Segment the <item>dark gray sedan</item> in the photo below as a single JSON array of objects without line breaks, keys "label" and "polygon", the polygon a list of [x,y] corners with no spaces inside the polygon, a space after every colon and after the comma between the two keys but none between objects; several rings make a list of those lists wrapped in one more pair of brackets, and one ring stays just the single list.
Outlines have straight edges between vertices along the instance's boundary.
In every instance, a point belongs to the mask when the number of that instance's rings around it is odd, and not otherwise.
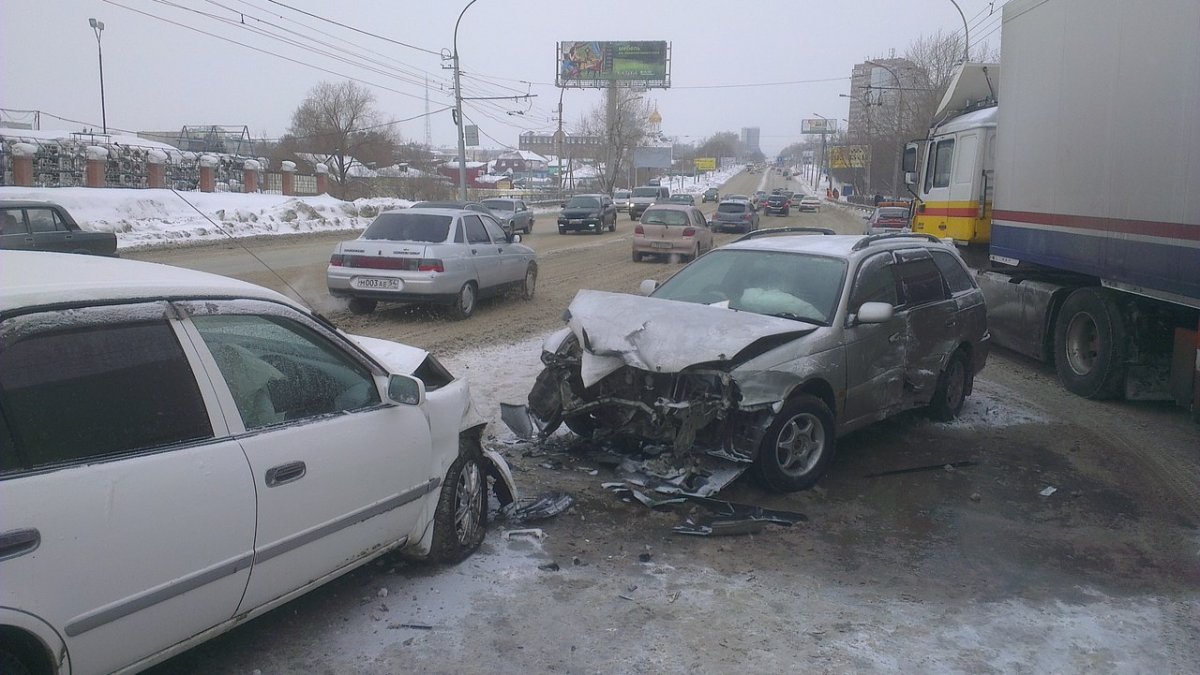
[{"label": "dark gray sedan", "polygon": [[7,249],[89,254],[117,257],[117,239],[115,233],[83,231],[63,206],[49,202],[29,201],[0,201],[0,248]]}]

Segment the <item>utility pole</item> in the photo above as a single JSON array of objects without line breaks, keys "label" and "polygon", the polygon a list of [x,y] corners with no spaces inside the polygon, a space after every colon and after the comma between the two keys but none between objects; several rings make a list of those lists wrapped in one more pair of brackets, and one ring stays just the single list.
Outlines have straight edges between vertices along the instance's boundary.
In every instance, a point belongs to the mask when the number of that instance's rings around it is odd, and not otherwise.
[{"label": "utility pole", "polygon": [[558,175],[559,197],[560,202],[564,202],[564,196],[563,192],[564,184],[563,165],[562,158],[564,141],[563,122],[563,96],[565,93],[565,86],[560,89],[560,96],[558,104],[558,126],[555,138],[556,155],[558,164]]},{"label": "utility pole", "polygon": [[477,0],[471,0],[464,8],[456,21],[453,39],[453,49],[452,56],[454,75],[455,103],[455,116],[458,151],[459,195],[460,201],[467,201],[466,158],[464,128],[464,119],[462,107],[461,72],[459,54],[457,47],[457,33],[462,18],[465,13]]},{"label": "utility pole", "polygon": [[101,34],[104,29],[104,23],[93,18],[89,18],[89,25],[93,28],[97,42],[98,53],[100,88],[102,109],[102,123],[103,133],[107,135],[106,113],[104,87],[103,65],[101,41]]},{"label": "utility pole", "polygon": [[610,192],[615,184],[617,167],[616,160],[619,155],[619,151],[617,147],[618,105],[618,90],[615,82],[610,82],[607,91],[606,125],[607,129],[606,140],[607,149],[606,168],[605,175],[606,179],[604,188],[606,192]]}]

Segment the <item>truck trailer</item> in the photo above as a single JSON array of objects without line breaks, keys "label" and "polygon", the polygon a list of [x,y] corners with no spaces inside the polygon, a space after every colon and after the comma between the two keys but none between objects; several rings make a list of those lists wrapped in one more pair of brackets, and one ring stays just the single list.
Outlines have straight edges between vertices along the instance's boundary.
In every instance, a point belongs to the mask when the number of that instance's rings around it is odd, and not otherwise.
[{"label": "truck trailer", "polygon": [[1061,384],[1073,393],[1089,398],[1168,399],[1200,412],[1200,96],[1200,4],[1194,0],[1160,0],[1147,6],[1118,0],[1012,0],[1004,6],[1000,63],[961,63],[925,139],[907,144],[904,156],[905,179],[915,197],[912,230],[955,240],[975,267],[988,304],[989,328],[995,343],[1039,360],[1053,361]]}]

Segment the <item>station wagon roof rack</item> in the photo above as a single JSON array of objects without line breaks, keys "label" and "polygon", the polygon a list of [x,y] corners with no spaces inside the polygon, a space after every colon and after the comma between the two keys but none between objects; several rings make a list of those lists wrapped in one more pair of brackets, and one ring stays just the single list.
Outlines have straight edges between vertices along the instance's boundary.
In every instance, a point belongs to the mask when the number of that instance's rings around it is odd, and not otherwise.
[{"label": "station wagon roof rack", "polygon": [[828,235],[835,235],[836,233],[832,229],[826,228],[804,227],[781,227],[779,228],[773,228],[757,230],[747,233],[735,240],[737,242],[748,240],[764,236],[780,234],[801,233],[806,233]]},{"label": "station wagon roof rack", "polygon": [[945,243],[942,239],[927,233],[903,232],[897,233],[886,233],[866,236],[853,245],[852,250],[857,251],[864,249],[876,242],[883,240],[887,240],[901,238],[913,238],[927,240],[936,243]]}]

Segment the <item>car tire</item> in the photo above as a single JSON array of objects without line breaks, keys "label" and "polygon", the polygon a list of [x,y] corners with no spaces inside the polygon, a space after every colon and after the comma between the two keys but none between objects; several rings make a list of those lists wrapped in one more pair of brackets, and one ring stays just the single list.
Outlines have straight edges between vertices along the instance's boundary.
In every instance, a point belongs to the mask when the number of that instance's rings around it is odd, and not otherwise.
[{"label": "car tire", "polygon": [[26,662],[15,654],[11,652],[5,647],[0,647],[0,673],[7,675],[32,675],[32,671]]},{"label": "car tire", "polygon": [[693,261],[697,259],[700,253],[700,247],[698,241],[694,246],[692,252],[688,257],[686,261],[688,262]]},{"label": "car tire", "polygon": [[755,462],[759,478],[768,489],[778,492],[794,492],[812,487],[823,474],[832,460],[836,445],[834,416],[824,402],[812,395],[800,394],[788,400],[765,432]]},{"label": "car tire", "polygon": [[961,349],[952,354],[945,368],[940,375],[933,397],[928,406],[927,411],[930,418],[939,421],[949,421],[958,416],[971,389],[973,378],[971,366],[966,353]]},{"label": "car tire", "polygon": [[377,300],[357,297],[352,297],[349,301],[349,310],[352,314],[361,315],[366,315],[371,313],[377,308]]},{"label": "car tire", "polygon": [[538,273],[536,264],[530,263],[527,267],[522,286],[522,298],[526,300],[532,300],[535,294],[537,275]]},{"label": "car tire", "polygon": [[1055,324],[1054,361],[1059,380],[1068,391],[1083,397],[1093,399],[1110,399],[1120,397],[1123,392],[1130,347],[1124,316],[1112,292],[1098,288],[1081,288],[1072,292],[1063,304]]},{"label": "car tire", "polygon": [[567,233],[566,232],[565,228],[561,227],[558,228],[558,232],[560,235],[564,235]]},{"label": "car tire", "polygon": [[462,561],[480,546],[484,538],[486,531],[488,501],[487,496],[487,481],[479,439],[473,436],[460,436],[459,455],[451,465],[442,485],[433,521],[433,537],[429,558],[435,562],[451,564]]},{"label": "car tire", "polygon": [[611,232],[615,232],[616,228],[616,223],[617,219],[615,215],[614,216],[609,225],[609,231]]},{"label": "car tire", "polygon": [[474,313],[478,295],[476,283],[472,281],[467,281],[461,288],[452,306],[452,311],[455,317],[459,319],[465,319],[470,317]]}]

